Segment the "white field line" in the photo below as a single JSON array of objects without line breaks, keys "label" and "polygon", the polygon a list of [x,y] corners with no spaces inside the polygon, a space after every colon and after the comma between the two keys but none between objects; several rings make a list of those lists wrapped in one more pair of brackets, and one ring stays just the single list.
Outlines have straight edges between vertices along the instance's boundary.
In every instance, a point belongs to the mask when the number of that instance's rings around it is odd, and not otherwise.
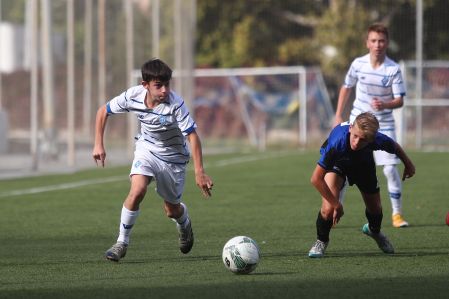
[{"label": "white field line", "polygon": [[280,157],[288,155],[285,153],[271,153],[269,154],[262,155],[256,156],[249,156],[237,157],[224,160],[218,161],[210,165],[206,165],[206,166],[213,167],[222,167],[235,164],[239,164],[261,160]]},{"label": "white field line", "polygon": [[[31,188],[27,189],[13,190],[4,192],[0,192],[0,198],[24,195],[41,193],[54,191],[61,190],[72,189],[85,186],[92,185],[115,182],[124,180],[126,177],[122,175],[120,176],[116,176],[98,179],[84,180],[76,182],[67,183],[38,187]],[[247,163],[245,162],[250,162],[267,159],[283,157],[284,156],[290,155],[293,153],[280,152],[278,153],[272,153],[254,156],[249,156],[239,157],[217,161],[217,162],[205,165],[205,168],[224,167],[229,165]],[[193,171],[193,167],[189,167],[189,171]]]},{"label": "white field line", "polygon": [[123,176],[115,176],[112,177],[97,179],[78,181],[79,182],[66,183],[55,185],[37,187],[26,189],[8,191],[0,193],[0,198],[5,197],[32,194],[47,192],[52,191],[69,189],[81,187],[91,185],[105,183],[114,182],[125,179],[127,178]]}]

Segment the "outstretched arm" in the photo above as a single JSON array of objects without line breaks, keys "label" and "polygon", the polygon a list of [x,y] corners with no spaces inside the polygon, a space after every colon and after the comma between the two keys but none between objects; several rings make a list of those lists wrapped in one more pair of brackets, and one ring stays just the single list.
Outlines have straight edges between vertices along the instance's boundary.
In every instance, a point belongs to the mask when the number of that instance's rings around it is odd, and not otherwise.
[{"label": "outstretched arm", "polygon": [[95,128],[95,135],[94,146],[92,155],[97,166],[99,160],[103,168],[105,164],[106,154],[103,141],[104,139],[104,133],[107,121],[108,115],[106,109],[106,105],[102,105],[98,110],[96,115]]},{"label": "outstretched arm", "polygon": [[404,170],[402,179],[403,181],[407,178],[411,178],[415,173],[415,167],[413,163],[409,157],[407,155],[401,146],[397,143],[395,145],[396,154],[403,163],[404,165]]},{"label": "outstretched arm", "polygon": [[203,165],[202,156],[202,148],[200,139],[197,133],[193,130],[187,137],[189,141],[191,149],[191,153],[193,158],[194,164],[195,178],[197,186],[201,189],[204,196],[206,197],[210,197],[213,184],[212,179],[205,173]]}]

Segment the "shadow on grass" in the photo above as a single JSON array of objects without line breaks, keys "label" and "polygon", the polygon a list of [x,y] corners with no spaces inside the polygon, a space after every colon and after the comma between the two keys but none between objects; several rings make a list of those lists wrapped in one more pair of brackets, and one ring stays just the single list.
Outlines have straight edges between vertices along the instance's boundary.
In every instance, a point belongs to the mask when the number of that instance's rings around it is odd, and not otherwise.
[{"label": "shadow on grass", "polygon": [[[375,251],[355,251],[345,250],[344,252],[340,252],[332,251],[326,252],[325,256],[320,259],[335,258],[349,258],[354,257],[387,258],[411,257],[424,256],[449,256],[449,250],[447,249],[441,250],[443,251],[436,252],[434,248],[429,248],[429,251],[416,249],[418,250],[413,250],[407,251],[397,252],[393,254],[385,254],[377,250]],[[309,252],[293,251],[288,252],[268,253],[262,254],[262,258],[271,258],[294,257],[303,257],[308,260],[315,260],[307,256]]]},{"label": "shadow on grass", "polygon": [[[170,257],[156,258],[152,257],[146,258],[125,258],[119,262],[108,261],[104,257],[100,256],[97,258],[79,259],[71,260],[66,259],[47,261],[49,260],[37,260],[39,261],[24,260],[20,262],[8,262],[4,261],[0,262],[0,266],[37,266],[41,265],[45,266],[54,265],[62,265],[66,266],[77,265],[97,265],[101,266],[106,265],[135,264],[142,264],[142,265],[162,262],[191,263],[195,263],[203,261],[214,261],[221,262],[221,257],[217,255],[175,256]],[[416,249],[416,251],[412,250],[408,251],[398,252],[394,254],[385,254],[379,251],[362,251],[364,252],[345,250],[344,252],[332,251],[326,252],[326,255],[321,259],[358,257],[383,258],[415,257],[434,256],[449,256],[449,250],[445,249],[442,251],[436,252],[434,248],[429,248],[429,251]],[[287,251],[272,253],[263,253],[260,259],[293,258],[301,258],[305,260],[316,260],[309,257],[306,251],[301,251]]]},{"label": "shadow on grass", "polygon": [[411,224],[407,227],[403,228],[400,229],[405,229],[422,228],[428,227],[431,228],[437,228],[444,227],[448,226],[444,223],[438,224],[427,224],[423,223],[425,224]]},{"label": "shadow on grass", "polygon": [[447,298],[447,277],[437,276],[421,278],[417,277],[374,279],[365,278],[343,279],[332,279],[326,278],[318,280],[302,279],[292,279],[280,281],[257,281],[263,278],[276,274],[268,272],[242,276],[235,276],[232,282],[221,283],[217,282],[207,284],[183,285],[183,277],[179,278],[181,284],[168,287],[145,287],[119,286],[112,288],[97,287],[81,288],[42,289],[5,291],[0,291],[1,298],[63,298],[67,299],[76,298],[108,298],[112,299],[119,298],[238,298],[327,298],[331,294],[333,298]]},{"label": "shadow on grass", "polygon": [[326,254],[326,257],[342,257],[346,258],[351,257],[366,257],[393,258],[407,257],[430,256],[448,256],[449,252],[437,252],[433,251],[425,252],[420,251],[418,252],[397,252],[393,254],[386,254],[378,252],[350,252],[340,253]]}]

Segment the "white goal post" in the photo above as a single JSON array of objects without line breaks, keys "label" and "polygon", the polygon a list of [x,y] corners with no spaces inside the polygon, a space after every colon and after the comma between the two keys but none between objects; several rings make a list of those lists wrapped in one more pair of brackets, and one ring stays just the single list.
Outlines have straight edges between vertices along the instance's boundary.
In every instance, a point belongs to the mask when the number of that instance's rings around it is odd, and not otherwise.
[{"label": "white goal post", "polygon": [[[195,85],[192,99],[185,98],[191,110],[195,110],[203,104],[221,109],[225,106],[231,106],[238,110],[237,116],[243,127],[250,145],[264,150],[269,142],[282,137],[289,138],[289,143],[295,143],[304,148],[313,137],[322,142],[324,136],[328,133],[334,112],[322,75],[320,68],[316,67],[292,66],[280,67],[235,68],[205,69],[196,69],[189,73],[175,70],[173,74],[174,80],[181,80],[189,76],[194,78]],[[133,82],[140,82],[140,71],[136,70],[132,72]],[[232,108],[225,113],[232,114]],[[286,144],[285,139],[278,143]],[[218,117],[212,121],[219,122]],[[293,121],[297,125],[292,125]]]}]

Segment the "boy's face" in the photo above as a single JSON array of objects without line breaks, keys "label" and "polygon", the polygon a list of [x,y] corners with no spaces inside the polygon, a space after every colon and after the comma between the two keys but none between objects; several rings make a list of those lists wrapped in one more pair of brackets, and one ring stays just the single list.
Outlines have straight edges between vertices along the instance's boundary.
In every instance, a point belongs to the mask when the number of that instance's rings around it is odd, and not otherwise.
[{"label": "boy's face", "polygon": [[170,81],[164,82],[157,80],[153,80],[149,82],[143,81],[142,80],[142,84],[147,90],[152,100],[158,101],[162,102],[166,100],[170,92],[170,86],[169,88]]},{"label": "boy's face", "polygon": [[349,130],[350,134],[350,145],[352,150],[355,151],[362,149],[368,145],[368,144],[372,141],[368,139],[366,135],[363,131],[359,129],[356,123],[352,124],[354,125],[351,125]]},{"label": "boy's face", "polygon": [[388,40],[385,35],[386,34],[376,32],[374,31],[370,31],[368,35],[366,42],[366,46],[368,49],[370,54],[375,56],[376,57],[381,58],[386,55],[386,53],[388,46]]}]

